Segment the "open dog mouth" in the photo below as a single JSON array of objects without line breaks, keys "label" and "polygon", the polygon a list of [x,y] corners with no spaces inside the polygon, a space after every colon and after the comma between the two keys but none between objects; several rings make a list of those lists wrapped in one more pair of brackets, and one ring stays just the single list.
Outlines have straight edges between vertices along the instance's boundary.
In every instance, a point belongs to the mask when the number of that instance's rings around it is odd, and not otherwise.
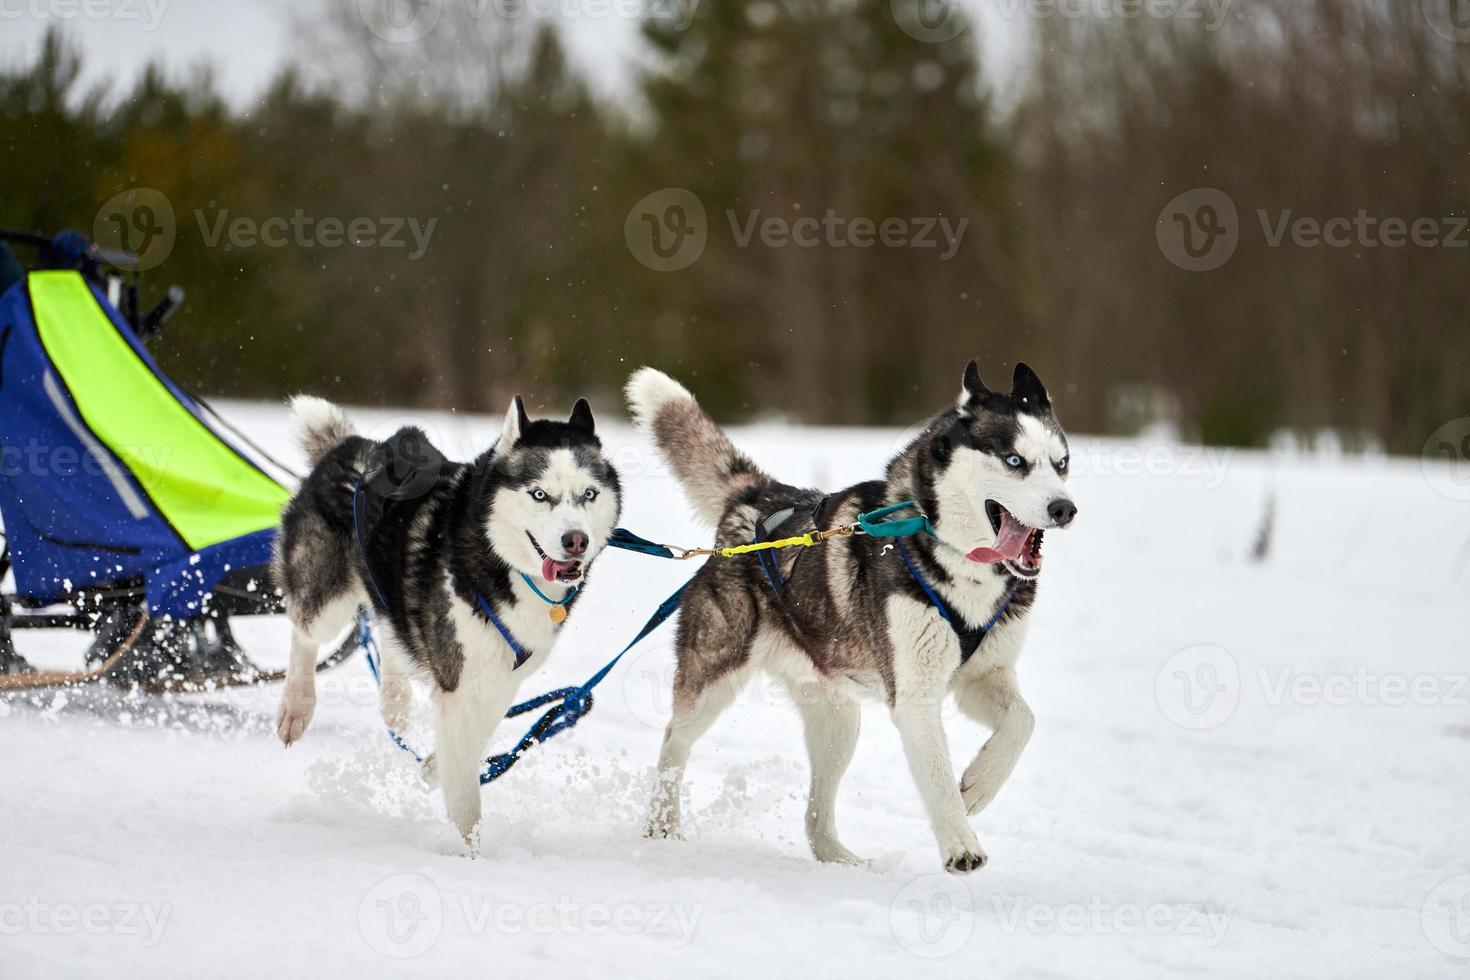
[{"label": "open dog mouth", "polygon": [[541,573],[544,580],[548,582],[573,582],[579,580],[582,574],[582,566],[579,560],[559,561],[550,558],[546,553],[528,529],[526,534],[536,552],[542,560]]},{"label": "open dog mouth", "polygon": [[1041,529],[1031,527],[1021,522],[997,501],[992,499],[985,502],[986,512],[996,536],[994,544],[990,547],[978,548],[966,555],[970,560],[987,564],[1004,563],[1009,571],[1018,577],[1030,579],[1039,576],[1043,557],[1041,549],[1044,533]]}]

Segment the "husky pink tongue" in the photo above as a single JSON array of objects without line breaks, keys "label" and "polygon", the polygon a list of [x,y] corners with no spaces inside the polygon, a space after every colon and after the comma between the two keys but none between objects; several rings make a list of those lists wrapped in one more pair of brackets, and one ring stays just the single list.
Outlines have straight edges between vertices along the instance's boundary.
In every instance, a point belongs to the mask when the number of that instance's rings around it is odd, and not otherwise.
[{"label": "husky pink tongue", "polygon": [[970,560],[987,564],[1018,560],[1033,530],[1019,521],[1008,511],[1001,508],[1002,521],[994,546],[978,548],[967,555]]},{"label": "husky pink tongue", "polygon": [[560,573],[575,571],[578,565],[577,561],[558,562],[548,557],[543,559],[541,574],[546,582],[557,582]]}]

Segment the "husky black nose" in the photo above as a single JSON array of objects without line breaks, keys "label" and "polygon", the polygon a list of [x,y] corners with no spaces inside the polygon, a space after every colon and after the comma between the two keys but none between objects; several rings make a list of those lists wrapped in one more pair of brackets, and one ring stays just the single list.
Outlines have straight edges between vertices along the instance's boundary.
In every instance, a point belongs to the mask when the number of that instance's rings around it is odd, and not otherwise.
[{"label": "husky black nose", "polygon": [[589,542],[588,536],[584,533],[579,531],[570,531],[563,534],[561,541],[562,546],[569,555],[580,556],[586,552]]},{"label": "husky black nose", "polygon": [[1077,506],[1068,498],[1057,498],[1050,502],[1047,509],[1048,515],[1056,527],[1063,528],[1069,525],[1073,520],[1077,512]]}]

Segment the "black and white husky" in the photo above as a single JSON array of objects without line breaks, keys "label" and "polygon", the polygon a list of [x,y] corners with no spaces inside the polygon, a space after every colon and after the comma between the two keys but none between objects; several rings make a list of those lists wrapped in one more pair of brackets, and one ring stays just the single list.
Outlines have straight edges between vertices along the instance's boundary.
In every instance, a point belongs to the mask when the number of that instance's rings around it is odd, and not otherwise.
[{"label": "black and white husky", "polygon": [[[651,437],[700,517],[717,525],[716,546],[727,547],[846,524],[886,504],[916,500],[936,532],[897,541],[861,536],[833,540],[817,548],[784,550],[771,565],[751,559],[711,560],[697,573],[682,602],[672,716],[663,741],[648,833],[655,838],[679,833],[681,780],[692,747],[759,669],[786,683],[803,718],[812,774],[805,829],[817,860],[856,862],[836,834],[835,796],[858,739],[860,698],[874,694],[888,705],[949,871],[970,872],[987,861],[967,818],[989,805],[1013,770],[1033,730],[1034,716],[1019,692],[1015,670],[1041,570],[1043,529],[1066,527],[1077,511],[1067,491],[1068,445],[1043,385],[1029,366],[1017,365],[1010,394],[988,390],[972,361],[964,373],[961,396],[888,464],[885,478],[828,494],[779,483],[739,452],[682,385],[649,367],[632,375],[626,392],[636,421]],[[940,711],[950,691],[965,714],[992,728],[992,734],[959,780],[955,780]]]},{"label": "black and white husky", "polygon": [[435,710],[436,752],[427,771],[440,781],[450,819],[473,848],[482,812],[479,776],[488,743],[523,679],[544,663],[588,572],[619,518],[621,490],[617,474],[603,455],[588,402],[580,399],[567,422],[528,419],[519,396],[513,401],[496,445],[470,464],[451,463],[435,450],[421,431],[407,427],[382,444],[354,435],[341,410],[318,398],[300,397],[293,402],[301,440],[314,469],[284,511],[274,568],[294,630],[285,693],[277,715],[277,733],[287,748],[302,737],[314,709],[314,663],[318,650],[352,623],[360,605],[375,609],[382,659],[381,713],[391,730],[402,731],[412,706],[412,677],[430,682]]}]

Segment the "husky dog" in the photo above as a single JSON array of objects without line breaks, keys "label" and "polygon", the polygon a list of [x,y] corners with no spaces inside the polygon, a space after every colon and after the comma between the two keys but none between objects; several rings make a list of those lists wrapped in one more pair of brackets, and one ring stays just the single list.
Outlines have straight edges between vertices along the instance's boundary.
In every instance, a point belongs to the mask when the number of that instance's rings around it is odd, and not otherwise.
[{"label": "husky dog", "polygon": [[579,399],[567,422],[528,419],[520,397],[514,398],[495,446],[470,464],[451,463],[435,451],[421,431],[407,427],[382,444],[354,435],[342,411],[320,399],[300,396],[293,403],[302,444],[314,468],[283,514],[274,567],[294,630],[285,693],[277,715],[277,734],[288,748],[302,736],[314,712],[314,662],[318,650],[352,623],[360,605],[374,609],[382,655],[381,713],[390,730],[401,731],[412,707],[411,677],[427,680],[433,689],[437,751],[425,771],[441,783],[449,816],[472,849],[476,847],[481,804],[479,776],[488,743],[524,678],[544,663],[592,563],[605,545],[618,519],[622,494],[617,474],[603,455],[588,402]]},{"label": "husky dog", "polygon": [[[1029,366],[1017,364],[1010,394],[989,390],[972,361],[965,370],[960,397],[887,465],[886,477],[829,494],[779,483],[739,452],[682,385],[648,367],[632,375],[626,391],[635,419],[656,445],[700,517],[717,526],[717,547],[736,546],[854,522],[860,514],[902,501],[916,501],[935,532],[895,541],[863,536],[833,539],[817,548],[765,552],[774,559],[711,560],[695,576],[684,597],[678,632],[672,716],[663,741],[648,833],[655,838],[679,834],[681,781],[691,748],[759,669],[787,684],[803,719],[812,772],[805,831],[818,861],[857,862],[835,830],[835,796],[859,736],[859,700],[865,693],[880,696],[889,708],[949,872],[968,873],[988,860],[967,818],[988,806],[1009,776],[1033,731],[1034,717],[1019,691],[1015,670],[1041,570],[1043,529],[1066,527],[1077,513],[1066,487],[1069,448],[1044,386]],[[944,699],[952,690],[963,713],[992,728],[992,735],[956,782],[940,713]]]}]

